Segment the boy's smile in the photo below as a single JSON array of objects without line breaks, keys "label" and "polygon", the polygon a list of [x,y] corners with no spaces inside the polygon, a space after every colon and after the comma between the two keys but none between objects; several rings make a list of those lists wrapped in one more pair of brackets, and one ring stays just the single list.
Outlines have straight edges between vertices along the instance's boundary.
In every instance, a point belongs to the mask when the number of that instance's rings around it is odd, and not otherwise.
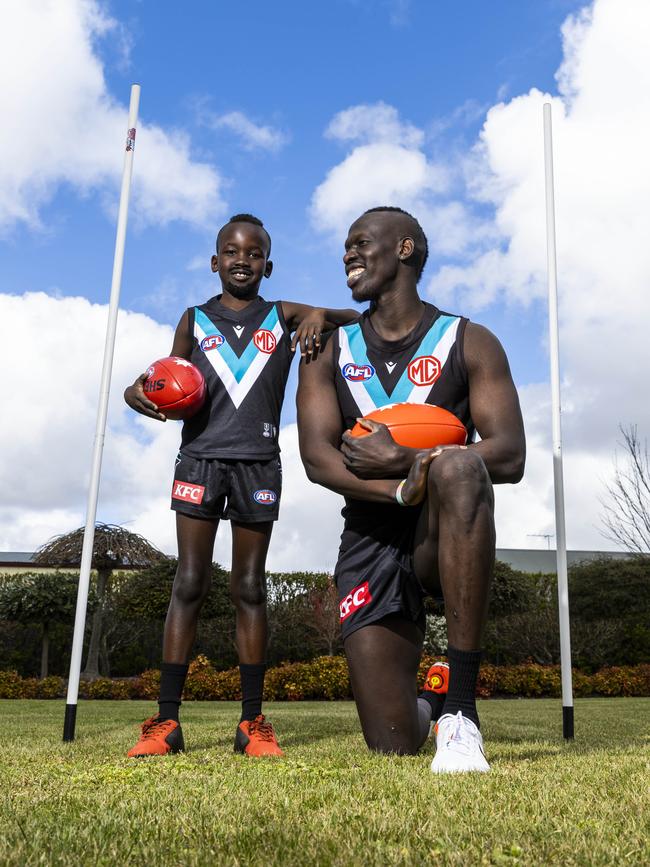
[{"label": "boy's smile", "polygon": [[220,233],[218,254],[212,257],[212,270],[219,274],[224,291],[241,300],[250,299],[257,295],[262,278],[271,274],[272,262],[267,259],[269,248],[268,237],[264,229],[253,224],[244,222],[237,222],[232,224],[227,224]]}]

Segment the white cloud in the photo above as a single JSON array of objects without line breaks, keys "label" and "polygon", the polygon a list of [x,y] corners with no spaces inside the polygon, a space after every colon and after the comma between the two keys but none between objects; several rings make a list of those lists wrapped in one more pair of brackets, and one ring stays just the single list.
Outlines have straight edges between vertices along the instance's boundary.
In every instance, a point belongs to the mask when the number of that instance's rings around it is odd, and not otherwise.
[{"label": "white cloud", "polygon": [[[96,0],[44,0],[7,0],[0,9],[0,114],[10,122],[0,144],[0,231],[6,231],[19,222],[38,227],[41,208],[50,201],[61,184],[70,184],[82,194],[95,189],[109,196],[114,208],[120,183],[128,114],[126,106],[109,93],[97,47],[100,39],[113,39],[123,52],[125,43],[124,28],[108,16]],[[213,166],[192,160],[189,137],[181,130],[168,130],[139,121],[133,180],[133,212],[141,222],[160,224],[179,219],[202,224],[224,210],[221,176]],[[142,90],[141,117],[147,117],[147,87]]]},{"label": "white cloud", "polygon": [[[220,116],[208,116],[207,124],[214,129],[228,129],[242,140],[244,148],[248,150],[259,149],[273,151],[278,151],[288,142],[289,138],[287,134],[270,126],[255,124],[247,115],[240,111],[233,111]],[[203,119],[206,123],[205,114]]]},{"label": "white cloud", "polygon": [[[52,536],[83,525],[85,513],[108,306],[93,304],[80,297],[56,298],[41,292],[18,295],[0,294],[0,368],[10,372],[11,393],[0,429],[0,490],[4,491],[0,511],[0,550],[32,550]],[[174,462],[180,439],[181,424],[173,422],[162,424],[134,414],[123,402],[122,391],[154,359],[169,354],[173,330],[144,315],[120,310],[97,519],[120,524],[142,534],[166,552],[176,552],[175,519],[168,506]],[[268,564],[272,570],[331,568],[335,562],[341,522],[342,499],[308,482],[299,457],[295,424],[282,429],[284,475],[281,520],[275,529]],[[225,521],[219,532],[214,559],[230,565],[230,527]]]},{"label": "white cloud", "polygon": [[372,105],[358,105],[339,112],[330,123],[325,133],[326,137],[345,142],[373,143],[384,142],[409,148],[419,148],[424,140],[423,131],[414,126],[401,121],[398,112],[394,107],[382,102]]},{"label": "white cloud", "polygon": [[[345,221],[376,199],[391,194],[392,202],[414,211],[432,237],[433,213],[441,216],[433,237],[438,269],[424,291],[445,308],[477,315],[488,305],[538,305],[540,326],[537,340],[546,341],[546,256],[542,104],[551,99],[553,111],[563,387],[563,421],[568,540],[575,547],[608,547],[597,529],[605,479],[610,476],[619,423],[637,422],[641,433],[650,432],[650,409],[644,383],[648,361],[646,329],[650,316],[650,209],[650,176],[646,169],[650,124],[650,66],[646,60],[650,35],[650,6],[642,0],[598,0],[567,20],[562,29],[564,57],[557,75],[559,95],[550,96],[535,88],[489,109],[477,144],[458,160],[465,180],[461,196],[455,186],[432,188],[426,168],[432,164],[415,138],[407,147],[396,115],[382,108],[384,120],[375,120],[383,148],[392,148],[391,155],[376,163],[368,143],[362,143],[331,170],[312,198],[312,217],[317,228],[343,236]],[[539,398],[542,387],[532,384],[521,390],[530,449],[526,481],[515,488],[502,488],[498,493],[499,545],[534,546],[530,533],[547,532],[553,521],[552,468],[549,437],[550,421],[548,400]],[[371,140],[373,114],[359,106],[359,142]],[[336,129],[352,130],[354,126],[339,119],[354,117],[348,110],[333,121]],[[392,117],[394,142],[386,133]],[[338,138],[354,141],[351,132]]]}]

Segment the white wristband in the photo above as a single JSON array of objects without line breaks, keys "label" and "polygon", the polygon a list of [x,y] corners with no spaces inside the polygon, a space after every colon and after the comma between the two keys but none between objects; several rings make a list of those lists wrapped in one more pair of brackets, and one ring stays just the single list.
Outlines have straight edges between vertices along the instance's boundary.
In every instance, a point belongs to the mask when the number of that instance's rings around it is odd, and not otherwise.
[{"label": "white wristband", "polygon": [[403,479],[398,485],[395,494],[395,498],[399,505],[405,507],[408,505],[404,500],[402,496],[402,490],[407,480],[408,479]]}]

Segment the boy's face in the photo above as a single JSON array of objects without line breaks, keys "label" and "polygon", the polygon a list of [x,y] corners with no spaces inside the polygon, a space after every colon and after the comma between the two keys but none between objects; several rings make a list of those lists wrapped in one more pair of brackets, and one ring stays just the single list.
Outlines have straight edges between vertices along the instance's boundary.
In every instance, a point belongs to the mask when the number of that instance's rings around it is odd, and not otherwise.
[{"label": "boy's face", "polygon": [[230,223],[221,231],[218,254],[213,256],[211,262],[212,271],[219,274],[223,289],[238,299],[252,298],[257,295],[262,278],[270,276],[273,265],[267,258],[269,251],[269,241],[264,229],[254,224],[245,222]]}]

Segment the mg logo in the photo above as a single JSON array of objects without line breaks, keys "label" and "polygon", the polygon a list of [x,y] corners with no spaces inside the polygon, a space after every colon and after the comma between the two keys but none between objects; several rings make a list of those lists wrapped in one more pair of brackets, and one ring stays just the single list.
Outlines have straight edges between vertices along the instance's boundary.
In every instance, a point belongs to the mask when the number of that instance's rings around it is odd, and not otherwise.
[{"label": "mg logo", "polygon": [[441,374],[441,366],[439,360],[433,356],[419,356],[411,361],[407,368],[409,380],[418,386],[432,386]]},{"label": "mg logo", "polygon": [[270,354],[274,352],[277,344],[275,336],[271,331],[264,329],[258,329],[253,336],[253,341],[258,350],[266,354]]},{"label": "mg logo", "polygon": [[374,376],[375,370],[372,365],[358,365],[351,362],[344,365],[342,369],[342,375],[348,380],[354,382],[360,382],[368,380]]}]

